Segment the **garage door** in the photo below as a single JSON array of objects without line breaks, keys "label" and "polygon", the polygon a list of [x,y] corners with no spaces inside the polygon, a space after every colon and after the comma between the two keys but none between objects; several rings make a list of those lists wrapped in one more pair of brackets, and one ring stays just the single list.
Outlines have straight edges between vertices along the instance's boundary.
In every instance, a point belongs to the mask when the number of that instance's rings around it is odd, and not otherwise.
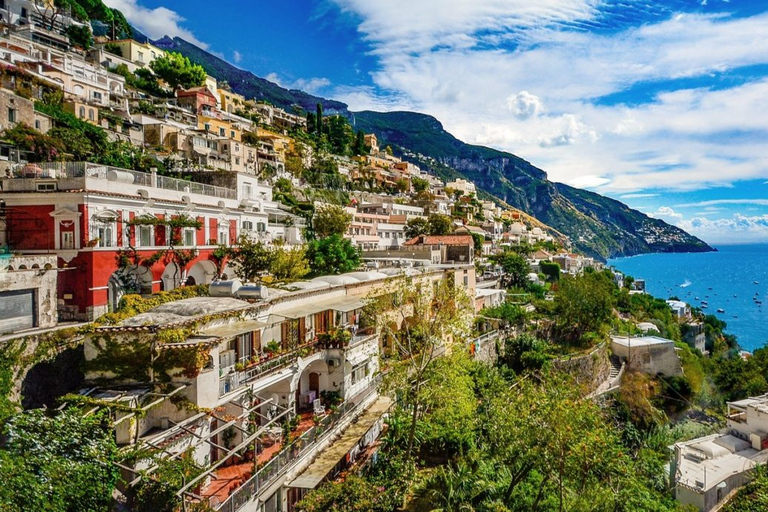
[{"label": "garage door", "polygon": [[0,292],[0,333],[7,333],[35,327],[35,289],[30,290],[25,290],[4,292]]}]

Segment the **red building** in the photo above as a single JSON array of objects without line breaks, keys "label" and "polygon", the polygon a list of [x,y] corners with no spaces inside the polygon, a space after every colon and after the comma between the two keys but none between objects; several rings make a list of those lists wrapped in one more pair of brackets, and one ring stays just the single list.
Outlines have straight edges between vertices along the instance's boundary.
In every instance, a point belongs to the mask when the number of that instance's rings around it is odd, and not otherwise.
[{"label": "red building", "polygon": [[178,105],[190,108],[194,110],[194,112],[199,113],[204,110],[215,110],[218,104],[215,96],[207,87],[202,86],[198,87],[194,87],[186,90],[179,90],[176,92],[177,102]]},{"label": "red building", "polygon": [[[0,196],[6,205],[5,230],[0,232],[10,249],[28,254],[56,254],[58,261],[58,309],[62,319],[91,320],[115,307],[123,294],[130,291],[146,293],[172,289],[182,284],[208,284],[218,273],[211,254],[219,244],[229,245],[236,242],[241,233],[269,242],[280,237],[292,244],[300,241],[300,226],[284,222],[286,217],[272,201],[272,188],[259,185],[255,176],[237,174],[237,189],[231,189],[133,171],[86,163],[53,163],[27,166],[15,174],[19,177],[3,178]],[[182,269],[167,255],[150,264],[118,266],[119,251],[134,247],[140,259],[147,259],[169,248],[172,236],[180,241],[179,249],[197,249],[197,255]],[[173,235],[162,221],[182,216],[197,220],[201,227],[181,227]],[[157,218],[160,222],[130,227],[130,221],[138,218]]]}]

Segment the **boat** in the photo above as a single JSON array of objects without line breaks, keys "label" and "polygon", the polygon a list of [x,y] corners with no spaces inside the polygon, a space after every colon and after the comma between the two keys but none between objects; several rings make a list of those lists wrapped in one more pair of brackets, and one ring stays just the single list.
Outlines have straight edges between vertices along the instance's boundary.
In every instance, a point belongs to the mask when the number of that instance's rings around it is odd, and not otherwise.
[{"label": "boat", "polygon": [[708,306],[707,304],[702,304],[701,307],[701,309],[705,309],[709,307]]},{"label": "boat", "polygon": [[760,283],[757,281],[753,281],[753,284],[757,285]]},{"label": "boat", "polygon": [[725,310],[721,308],[718,308],[717,311],[719,313],[725,313]]},{"label": "boat", "polygon": [[694,300],[698,300],[696,301],[700,300],[699,297],[694,297]]}]

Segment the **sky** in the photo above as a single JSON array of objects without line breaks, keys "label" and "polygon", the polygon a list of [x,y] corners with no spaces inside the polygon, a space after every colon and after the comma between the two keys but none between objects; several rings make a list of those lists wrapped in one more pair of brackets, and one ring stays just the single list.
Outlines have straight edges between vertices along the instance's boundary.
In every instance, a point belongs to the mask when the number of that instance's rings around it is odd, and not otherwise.
[{"label": "sky", "polygon": [[768,2],[755,0],[357,0],[210,1],[106,0],[107,5],[121,9],[131,23],[150,37],[179,36],[278,84],[349,103],[350,110],[412,110],[436,116],[448,131],[463,141],[510,151],[548,172],[549,179],[584,188],[621,200],[636,209],[679,226],[713,244],[768,242]]}]

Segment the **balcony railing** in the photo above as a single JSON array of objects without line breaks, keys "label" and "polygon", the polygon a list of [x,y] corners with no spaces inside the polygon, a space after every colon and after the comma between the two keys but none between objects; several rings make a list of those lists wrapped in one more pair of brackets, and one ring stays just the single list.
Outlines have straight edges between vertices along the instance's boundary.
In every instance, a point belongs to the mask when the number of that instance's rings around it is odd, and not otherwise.
[{"label": "balcony railing", "polygon": [[84,178],[126,183],[125,179],[131,184],[139,186],[149,187],[188,193],[200,194],[225,199],[237,199],[237,191],[232,189],[131,170],[85,162],[45,162],[47,163],[25,164],[19,165],[13,174],[17,178],[52,178],[56,179],[73,178]]},{"label": "balcony railing", "polygon": [[227,512],[236,512],[258,495],[261,490],[267,488],[281,475],[294,465],[315,448],[317,443],[322,441],[334,433],[334,429],[343,421],[350,417],[362,413],[368,400],[377,393],[379,379],[376,379],[365,389],[349,400],[341,404],[336,411],[321,419],[318,425],[311,428],[283,449],[241,486],[234,490],[224,502],[218,503],[218,499],[212,498],[208,504],[216,510]]},{"label": "balcony railing", "polygon": [[236,390],[254,380],[262,377],[270,373],[280,370],[289,366],[296,362],[300,356],[305,357],[318,352],[324,348],[320,343],[313,342],[299,347],[289,352],[262,361],[240,372],[234,372],[222,377],[220,381],[219,395],[222,396]]}]

